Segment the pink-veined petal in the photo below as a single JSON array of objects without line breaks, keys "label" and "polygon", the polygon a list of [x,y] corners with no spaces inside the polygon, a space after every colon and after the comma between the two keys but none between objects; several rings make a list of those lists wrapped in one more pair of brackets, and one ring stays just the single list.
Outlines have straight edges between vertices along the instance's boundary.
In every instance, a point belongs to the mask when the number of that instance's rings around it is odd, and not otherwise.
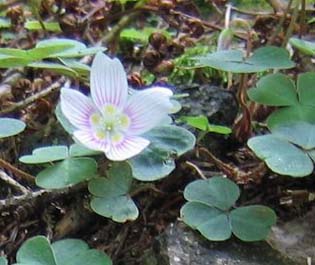
[{"label": "pink-veined petal", "polygon": [[73,135],[74,135],[75,138],[79,143],[92,150],[101,151],[105,153],[106,152],[109,150],[109,144],[105,141],[100,140],[95,137],[93,132],[92,131],[84,130],[77,130],[79,131],[75,131]]},{"label": "pink-veined petal", "polygon": [[63,88],[61,90],[61,108],[62,112],[69,122],[79,129],[86,129],[90,128],[90,123],[89,119],[92,114],[97,111],[91,99],[84,95],[78,91],[73,89]]},{"label": "pink-veined petal", "polygon": [[128,135],[139,135],[146,132],[155,127],[159,125],[166,117],[170,111],[173,106],[170,100],[170,96],[173,94],[172,91],[166,88],[158,87],[155,87],[134,93],[129,100],[125,109],[124,112],[131,120],[129,129],[128,130]]},{"label": "pink-veined petal", "polygon": [[124,140],[120,143],[116,145],[112,145],[109,150],[109,151],[105,152],[106,155],[108,159],[115,161],[122,161],[130,158],[138,154],[147,147],[150,143],[148,140],[141,137],[135,136],[125,136]]},{"label": "pink-veined petal", "polygon": [[93,100],[97,107],[101,108],[106,105],[112,104],[118,107],[123,107],[126,102],[128,94],[128,88],[127,77],[125,71],[121,62],[117,59],[112,59],[103,53],[99,51],[96,55],[93,61],[91,68],[90,80],[91,94]]}]

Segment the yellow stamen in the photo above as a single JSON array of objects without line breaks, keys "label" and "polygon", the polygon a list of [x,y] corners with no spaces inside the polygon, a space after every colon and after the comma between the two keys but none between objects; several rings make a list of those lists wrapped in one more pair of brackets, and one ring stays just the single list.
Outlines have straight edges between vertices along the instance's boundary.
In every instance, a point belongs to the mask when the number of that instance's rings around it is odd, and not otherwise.
[{"label": "yellow stamen", "polygon": [[118,124],[119,123],[122,127],[127,128],[129,126],[130,122],[129,118],[128,116],[123,114],[123,115],[120,116]]},{"label": "yellow stamen", "polygon": [[118,143],[122,141],[123,137],[124,136],[120,133],[115,133],[111,135],[111,139],[113,143]]},{"label": "yellow stamen", "polygon": [[101,115],[97,113],[95,113],[91,115],[90,120],[93,126],[94,125],[99,125],[101,121]]},{"label": "yellow stamen", "polygon": [[106,132],[105,132],[102,130],[97,130],[96,133],[96,137],[100,140],[104,140],[106,137]]},{"label": "yellow stamen", "polygon": [[117,111],[116,107],[112,105],[108,105],[104,107],[104,114],[107,115],[114,115]]}]

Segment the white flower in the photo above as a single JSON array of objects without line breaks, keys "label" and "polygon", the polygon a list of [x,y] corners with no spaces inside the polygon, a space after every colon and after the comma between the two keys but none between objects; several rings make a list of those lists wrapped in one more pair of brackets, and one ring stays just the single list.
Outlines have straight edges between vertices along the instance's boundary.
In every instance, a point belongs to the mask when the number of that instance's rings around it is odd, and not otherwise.
[{"label": "white flower", "polygon": [[90,81],[91,99],[76,90],[64,88],[61,91],[61,110],[65,116],[77,129],[74,133],[74,137],[82,144],[87,147],[94,150],[103,151],[108,159],[117,161],[121,161],[132,157],[138,154],[151,143],[141,135],[160,124],[167,116],[171,109],[172,105],[170,98],[173,94],[171,90],[163,87],[153,87],[137,92],[128,97],[128,87],[126,74],[122,65],[118,59],[111,59],[101,52],[96,54],[91,67]]}]

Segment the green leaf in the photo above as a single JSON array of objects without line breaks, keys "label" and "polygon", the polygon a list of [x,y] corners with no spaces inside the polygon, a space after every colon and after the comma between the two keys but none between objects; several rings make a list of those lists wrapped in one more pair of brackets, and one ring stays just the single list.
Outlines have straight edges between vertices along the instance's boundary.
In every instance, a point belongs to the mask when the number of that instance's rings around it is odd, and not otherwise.
[{"label": "green leaf", "polygon": [[209,122],[207,117],[203,115],[198,115],[200,116],[185,116],[181,117],[181,120],[185,121],[187,124],[193,127],[203,131],[207,131],[208,130]]},{"label": "green leaf", "polygon": [[59,51],[56,53],[50,55],[55,58],[58,57],[68,57],[66,56],[73,53],[77,53],[78,51],[86,49],[86,45],[83,43],[75,40],[69,39],[55,38],[51,38],[53,39],[48,39],[40,41],[36,44],[36,48],[48,48],[52,47],[65,46],[65,44],[68,48],[63,51],[64,52]]},{"label": "green leaf", "polygon": [[285,69],[294,67],[294,63],[289,59],[289,54],[285,49],[271,46],[267,46],[258,49],[254,52],[252,56],[248,58],[244,58],[244,55],[242,51],[236,50],[218,51],[214,53],[209,54],[204,57],[197,58],[202,66],[208,66],[219,70],[236,73],[251,73],[265,71],[271,69]]},{"label": "green leaf", "polygon": [[112,265],[112,262],[108,256],[103,253],[104,252],[97,250],[91,249],[76,255],[75,255],[68,260],[67,261],[67,262],[59,264],[57,265],[84,265],[88,264],[99,265]]},{"label": "green leaf", "polygon": [[42,171],[37,175],[36,180],[36,184],[42,188],[51,189],[56,189],[68,187],[81,182],[89,179],[95,176],[97,169],[97,164],[95,160],[91,158],[69,158],[65,160],[47,168]]},{"label": "green leaf", "polygon": [[84,265],[88,264],[99,265],[112,265],[110,258],[105,254],[103,252],[92,249],[89,249],[88,245],[84,242],[80,240],[76,239],[68,239],[57,241],[52,244],[50,244],[46,237],[40,236],[36,236],[25,241],[18,251],[17,254],[17,263],[14,265]]},{"label": "green leaf", "polygon": [[215,207],[219,209],[224,211],[230,209],[234,205],[240,194],[240,191],[237,185],[229,179],[221,177],[213,177],[207,180],[197,180],[187,185],[184,191],[184,196],[186,200],[191,201],[202,203],[212,207]]},{"label": "green leaf", "polygon": [[261,47],[255,50],[252,56],[247,59],[246,61],[254,66],[264,68],[264,70],[273,69],[289,69],[294,67],[295,65],[293,61],[290,58],[289,52],[284,48],[280,48],[275,46],[264,46],[266,47]]},{"label": "green leaf", "polygon": [[227,214],[220,210],[201,203],[195,202],[187,202],[181,209],[181,219],[188,225],[194,229],[197,229],[203,236],[209,240],[220,241],[226,240],[226,239],[230,238],[231,234],[231,230],[230,225]]},{"label": "green leaf", "polygon": [[308,55],[315,55],[315,43],[308,41],[307,41],[292,37],[293,38],[290,38],[289,42],[293,47],[297,49],[302,53]]},{"label": "green leaf", "polygon": [[294,123],[294,122],[303,121],[315,124],[315,107],[308,106],[304,106],[299,104],[298,105],[287,107],[282,108],[275,111],[268,117],[267,122],[268,127],[272,130],[274,128],[283,124]]},{"label": "green leaf", "polygon": [[145,134],[145,139],[148,139],[152,143],[159,148],[179,156],[194,148],[195,143],[195,139],[194,135],[187,130],[183,128],[172,125],[167,125],[165,126],[160,126],[153,129],[149,133]]},{"label": "green leaf", "polygon": [[29,62],[30,64],[30,59],[24,57],[20,57],[4,55],[1,54],[1,49],[0,52],[0,68],[6,68],[17,67],[26,66]]},{"label": "green leaf", "polygon": [[308,72],[306,73],[300,74],[298,75],[297,84],[297,91],[299,96],[299,100],[302,105],[310,106],[315,107],[315,100],[314,102],[315,94],[315,73],[313,72]]},{"label": "green leaf", "polygon": [[70,68],[58,63],[48,62],[34,62],[27,65],[28,67],[45,69],[50,70],[57,73],[71,77],[78,77],[79,75],[76,71]]},{"label": "green leaf", "polygon": [[168,152],[155,146],[152,144],[142,152],[138,155],[126,161],[130,164],[132,169],[133,177],[141,181],[154,181],[162,178],[166,176],[172,172],[175,168],[175,164],[174,160]]},{"label": "green leaf", "polygon": [[293,83],[289,78],[282,74],[273,74],[265,76],[257,83],[256,88],[252,88],[248,92],[249,97],[256,102],[272,106],[285,106],[275,111],[268,117],[267,122],[269,128],[272,129],[275,127],[290,123],[302,121],[314,124],[315,122],[315,117],[314,113],[315,109],[315,104],[312,99],[315,95],[315,89],[314,85],[315,79],[315,74],[311,72],[299,74],[297,81],[297,91],[296,91]]},{"label": "green leaf", "polygon": [[103,154],[103,152],[92,150],[80,144],[76,143],[70,146],[70,148],[69,152],[71,157],[91,156],[96,155]]},{"label": "green leaf", "polygon": [[[24,23],[24,27],[28,30],[34,31],[39,30],[43,30],[41,25],[39,21],[35,20],[31,20],[33,21],[27,21]],[[61,29],[58,22],[43,22],[44,26],[47,31],[56,32],[61,32]]]},{"label": "green leaf", "polygon": [[46,58],[55,53],[64,51],[71,48],[72,46],[68,44],[63,44],[65,45],[52,46],[40,47],[36,47],[32,49],[25,51],[29,59],[33,61],[41,60]]},{"label": "green leaf", "polygon": [[300,121],[300,122],[291,123],[287,124],[283,124],[272,129],[272,133],[280,138],[284,139],[301,147],[307,150],[315,148],[315,124],[312,124],[305,122]]},{"label": "green leaf", "polygon": [[80,240],[76,239],[66,239],[55,242],[51,246],[55,254],[56,264],[59,265],[84,265],[88,264],[99,265],[112,265],[110,258],[102,252],[94,249],[89,249],[88,245],[84,242]]},{"label": "green leaf", "polygon": [[115,162],[107,173],[107,178],[101,177],[93,178],[89,183],[89,190],[92,195],[105,198],[109,198],[117,196],[126,195],[130,188],[132,181],[132,175],[130,166],[125,162]]},{"label": "green leaf", "polygon": [[266,238],[270,230],[271,226],[276,223],[276,215],[274,211],[268,207],[259,205],[254,205],[252,206],[248,206],[235,209],[230,213],[230,217],[232,229],[233,233],[240,239],[244,241],[255,241],[262,240]]},{"label": "green leaf", "polygon": [[68,59],[60,58],[60,60],[66,67],[70,68],[75,71],[82,77],[88,77],[90,73],[90,68],[89,66],[78,61],[74,59]]},{"label": "green leaf", "polygon": [[314,163],[315,161],[315,149],[311,149],[313,150],[306,150],[306,152],[308,155],[313,161]]},{"label": "green leaf", "polygon": [[18,134],[24,130],[26,126],[25,123],[17,119],[9,118],[0,118],[0,138],[3,138],[11,136]]},{"label": "green leaf", "polygon": [[[236,50],[222,50],[224,51],[219,51],[205,55],[204,57],[200,57],[196,58],[202,66],[206,66],[220,70],[224,71],[240,73],[251,71],[256,72],[256,69],[253,69],[253,66],[246,63],[245,62],[242,51]],[[259,70],[258,68],[257,71]]]},{"label": "green leaf", "polygon": [[138,216],[139,212],[135,204],[131,198],[128,194],[132,181],[132,175],[130,166],[125,162],[118,162],[113,164],[111,169],[108,171],[107,178],[102,177],[98,177],[93,179],[89,182],[89,190],[93,197],[90,204],[92,209],[97,213],[101,215],[112,219],[117,222],[125,222],[129,220],[135,220]]},{"label": "green leaf", "polygon": [[131,166],[134,178],[143,181],[152,181],[160,179],[168,175],[175,167],[174,160],[176,156],[179,156],[192,149],[195,144],[195,136],[183,128],[171,125],[166,125],[164,126],[157,127],[144,135],[146,139],[150,140],[151,144],[143,152],[127,161]]},{"label": "green leaf", "polygon": [[[8,263],[5,257],[0,257],[0,265],[7,265]],[[0,26],[0,28],[1,28],[1,27]]]},{"label": "green leaf", "polygon": [[167,31],[158,29],[153,27],[145,27],[141,30],[133,28],[129,28],[123,29],[120,33],[120,39],[122,40],[126,40],[128,41],[141,43],[145,45],[148,43],[149,38],[152,33],[157,32],[164,34],[166,37],[170,37],[170,35]]},{"label": "green leaf", "polygon": [[116,222],[123,223],[129,220],[133,221],[138,218],[139,213],[138,209],[133,201],[130,197],[126,196],[116,196],[118,197],[106,198],[106,199],[98,197],[93,197],[91,201],[91,209],[98,214],[111,219]]},{"label": "green leaf", "polygon": [[292,144],[284,140],[278,138],[272,135],[265,135],[263,136],[257,136],[252,138],[248,140],[248,145],[255,153],[258,157],[264,160],[269,168],[273,171],[279,174],[284,175],[288,175],[294,177],[303,177],[308,175],[312,173],[313,169],[313,164],[310,158],[301,150]]},{"label": "green leaf", "polygon": [[47,238],[42,236],[39,236],[26,240],[20,248],[17,253],[17,265],[57,265],[54,258],[54,254],[50,246],[50,244]]},{"label": "green leaf", "polygon": [[26,50],[11,48],[0,48],[0,54],[4,59],[6,55],[7,56],[19,59],[23,59],[27,60],[31,62],[32,61],[40,60],[52,54],[66,50],[72,47],[72,45],[66,44],[62,44],[64,45],[55,46],[37,47],[32,49]]},{"label": "green leaf", "polygon": [[91,55],[96,53],[100,51],[104,51],[105,49],[101,47],[99,47],[87,48],[86,45],[81,42],[75,40],[69,39],[59,39],[55,38],[57,39],[51,39],[45,40],[38,42],[36,46],[37,48],[46,47],[56,46],[67,45],[71,45],[71,48],[68,49],[64,51],[55,53],[50,55],[49,57],[51,58],[55,58],[60,57],[67,58],[82,57],[86,55]]},{"label": "green leaf", "polygon": [[248,95],[250,99],[259,103],[271,106],[289,106],[298,104],[297,96],[294,83],[284,74],[276,73],[277,74],[272,74],[262,77],[257,83],[255,88],[248,89]]},{"label": "green leaf", "polygon": [[37,148],[32,151],[32,155],[26,155],[19,158],[19,161],[23,163],[30,164],[36,164],[45,163],[66,159],[68,156],[68,147],[66,146],[46,146],[48,147],[43,147]]},{"label": "green leaf", "polygon": [[0,48],[0,58],[5,58],[7,56],[13,57],[15,58],[30,59],[26,51],[21,49],[11,48]]},{"label": "green leaf", "polygon": [[231,134],[232,132],[231,128],[225,126],[215,125],[209,124],[208,128],[208,132],[210,132],[222,134],[227,135],[227,134]]},{"label": "green leaf", "polygon": [[66,239],[55,242],[51,245],[53,252],[57,254],[56,256],[55,254],[56,263],[59,264],[68,263],[73,257],[78,255],[83,252],[87,252],[85,251],[89,249],[89,246],[83,241],[76,239]]}]

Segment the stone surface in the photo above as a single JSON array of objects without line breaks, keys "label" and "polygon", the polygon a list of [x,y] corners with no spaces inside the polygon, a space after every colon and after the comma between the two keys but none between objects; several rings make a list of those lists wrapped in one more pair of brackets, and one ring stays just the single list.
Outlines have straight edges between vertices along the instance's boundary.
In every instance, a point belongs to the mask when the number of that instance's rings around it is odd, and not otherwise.
[{"label": "stone surface", "polygon": [[298,264],[307,264],[307,259],[309,258],[313,261],[315,261],[315,207],[304,216],[299,217],[289,222],[283,224],[279,224],[272,228],[272,232],[269,237],[268,242],[276,249],[292,259]]},{"label": "stone surface", "polygon": [[216,86],[205,85],[199,86],[200,85],[194,86],[192,85],[185,88],[183,87],[177,92],[184,93],[188,93],[189,97],[178,99],[182,106],[181,115],[197,116],[202,114],[208,117],[210,123],[215,124],[230,126],[232,125],[236,116],[238,112],[238,105],[235,96],[231,92]]},{"label": "stone surface", "polygon": [[157,238],[151,249],[146,252],[141,261],[140,264],[147,265],[292,265],[297,264],[284,257],[269,246],[266,242],[248,243],[241,242],[236,239],[229,240],[224,242],[209,242],[204,239],[196,232],[195,232],[181,223],[176,223],[169,226],[163,235]]}]

